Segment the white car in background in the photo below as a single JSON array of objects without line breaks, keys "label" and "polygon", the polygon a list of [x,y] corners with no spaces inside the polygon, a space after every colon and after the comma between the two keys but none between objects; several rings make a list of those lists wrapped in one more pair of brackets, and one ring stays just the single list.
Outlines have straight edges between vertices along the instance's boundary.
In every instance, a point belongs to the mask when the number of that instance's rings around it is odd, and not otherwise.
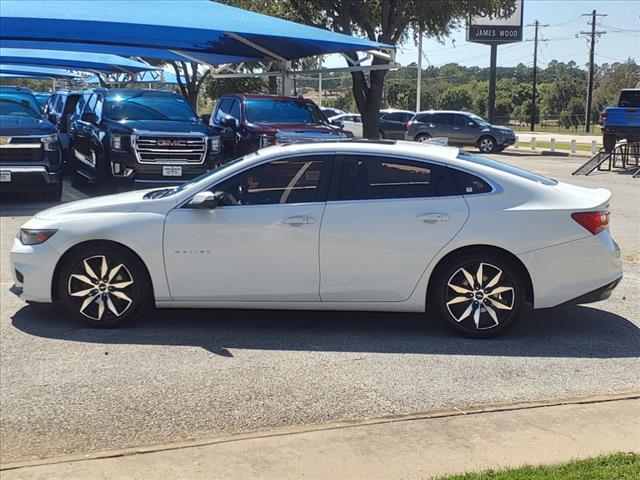
[{"label": "white car in background", "polygon": [[587,303],[608,297],[622,277],[620,253],[608,230],[610,191],[570,185],[449,147],[408,142],[376,142],[354,141],[269,147],[228,164],[182,186],[131,192],[68,203],[40,212],[24,224],[10,251],[15,293],[28,302],[60,302],[70,315],[95,326],[113,326],[136,318],[151,304],[165,308],[231,308],[342,310],[372,310],[392,312],[424,312],[430,306],[457,332],[472,337],[488,337],[503,331],[518,319],[524,302],[530,302],[536,310],[568,302]]},{"label": "white car in background", "polygon": [[339,115],[329,118],[330,122],[334,125],[343,127],[343,129],[352,132],[355,138],[363,138],[363,129],[362,122],[360,114],[348,113],[344,113]]}]

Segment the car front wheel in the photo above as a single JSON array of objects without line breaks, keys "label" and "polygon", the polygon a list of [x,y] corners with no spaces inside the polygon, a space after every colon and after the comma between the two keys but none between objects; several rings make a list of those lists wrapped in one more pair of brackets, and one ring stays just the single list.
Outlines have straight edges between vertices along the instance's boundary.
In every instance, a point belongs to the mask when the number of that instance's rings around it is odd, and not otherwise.
[{"label": "car front wheel", "polygon": [[479,139],[478,146],[479,150],[484,153],[490,153],[496,151],[496,142],[494,138],[489,136],[485,136]]},{"label": "car front wheel", "polygon": [[58,280],[59,297],[64,308],[73,317],[96,327],[112,327],[134,319],[143,313],[150,300],[150,283],[146,269],[139,258],[125,248],[109,244],[93,245],[78,248],[65,258]]},{"label": "car front wheel", "polygon": [[520,270],[510,261],[490,252],[480,252],[462,255],[447,263],[440,272],[436,281],[435,301],[440,315],[456,332],[464,336],[475,338],[488,338],[501,333],[512,325],[519,317],[524,300],[525,289]]},{"label": "car front wheel", "polygon": [[430,135],[423,133],[422,134],[418,134],[415,138],[416,141],[419,142],[423,143],[428,141],[431,139]]}]

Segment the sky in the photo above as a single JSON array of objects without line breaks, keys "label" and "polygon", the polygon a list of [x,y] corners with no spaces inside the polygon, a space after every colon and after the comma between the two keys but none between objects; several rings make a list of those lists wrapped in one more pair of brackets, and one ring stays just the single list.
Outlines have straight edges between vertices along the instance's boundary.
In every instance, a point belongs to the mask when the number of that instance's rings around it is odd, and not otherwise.
[{"label": "sky", "polygon": [[[573,60],[580,66],[585,66],[588,61],[588,45],[584,36],[574,37],[581,31],[587,31],[591,28],[588,24],[590,17],[579,17],[583,14],[590,14],[595,9],[598,14],[608,14],[597,19],[597,30],[607,31],[596,41],[595,58],[597,64],[624,61],[630,57],[640,62],[640,0],[600,0],[592,1],[570,0],[523,0],[524,26],[537,20],[550,26],[539,29],[539,39],[546,39],[539,43],[538,53],[539,65],[544,66],[553,59],[565,62]],[[468,66],[488,67],[490,47],[466,41],[464,29],[453,33],[443,44],[431,39],[425,39],[423,46],[423,69],[429,65],[440,66],[450,62]],[[533,65],[533,46],[534,27],[525,27],[523,42],[499,45],[497,56],[498,66],[513,66],[518,64]],[[411,40],[398,48],[397,60],[402,66],[417,61],[417,46]],[[336,67],[344,66],[344,60],[334,58],[327,62],[327,66]]]}]

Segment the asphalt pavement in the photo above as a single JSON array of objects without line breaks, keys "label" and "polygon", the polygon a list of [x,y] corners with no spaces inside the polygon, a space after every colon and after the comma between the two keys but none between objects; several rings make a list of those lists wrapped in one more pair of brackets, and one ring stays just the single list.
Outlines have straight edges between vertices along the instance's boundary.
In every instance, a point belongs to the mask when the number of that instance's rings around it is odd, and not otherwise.
[{"label": "asphalt pavement", "polygon": [[[56,307],[25,304],[7,291],[11,284],[7,254],[18,227],[33,213],[47,205],[3,198],[0,207],[0,456],[2,464],[69,453],[87,452],[268,430],[274,428],[431,411],[435,409],[531,400],[542,400],[640,390],[640,244],[640,181],[621,174],[600,174],[588,177],[570,177],[581,160],[511,153],[496,158],[557,178],[588,186],[605,186],[615,194],[612,203],[612,233],[624,250],[625,278],[609,300],[595,304],[525,312],[519,324],[499,339],[479,341],[456,337],[434,316],[359,312],[184,310],[153,311],[129,327],[111,330],[93,330],[69,319]],[[84,193],[69,190],[65,199],[82,197]]]}]

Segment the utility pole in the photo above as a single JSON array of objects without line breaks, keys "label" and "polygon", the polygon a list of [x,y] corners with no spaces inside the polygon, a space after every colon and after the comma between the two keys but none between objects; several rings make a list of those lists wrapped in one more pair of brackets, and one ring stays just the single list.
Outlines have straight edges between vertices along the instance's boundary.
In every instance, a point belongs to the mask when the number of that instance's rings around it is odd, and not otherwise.
[{"label": "utility pole", "polygon": [[422,58],[423,38],[423,34],[421,28],[419,32],[418,45],[417,73],[417,81],[416,104],[416,112],[421,112],[421,91],[422,69]]},{"label": "utility pole", "polygon": [[[591,32],[580,32],[580,34],[590,36],[589,68],[587,100],[585,116],[585,132],[590,132],[591,120],[592,97],[594,81],[594,56],[596,35],[599,36],[608,32],[604,31],[596,31],[596,17],[603,17],[607,14],[597,14],[596,10],[594,9],[591,14]],[[584,14],[581,16],[589,16],[589,14]]]},{"label": "utility pole", "polygon": [[530,131],[534,132],[535,128],[537,108],[537,62],[538,40],[538,33],[540,27],[546,27],[549,25],[541,25],[537,19],[534,24],[530,24],[526,26],[535,26],[534,41],[534,52],[533,65],[532,88],[532,101],[530,119]]},{"label": "utility pole", "polygon": [[488,107],[488,117],[491,124],[495,123],[495,103],[496,81],[497,57],[497,44],[493,43],[490,46],[490,61],[489,84]]},{"label": "utility pole", "polygon": [[318,66],[320,71],[318,81],[318,89],[319,101],[318,105],[321,109],[323,105],[323,77],[321,71],[322,71],[323,63],[323,56],[321,55],[320,54],[319,59]]}]

